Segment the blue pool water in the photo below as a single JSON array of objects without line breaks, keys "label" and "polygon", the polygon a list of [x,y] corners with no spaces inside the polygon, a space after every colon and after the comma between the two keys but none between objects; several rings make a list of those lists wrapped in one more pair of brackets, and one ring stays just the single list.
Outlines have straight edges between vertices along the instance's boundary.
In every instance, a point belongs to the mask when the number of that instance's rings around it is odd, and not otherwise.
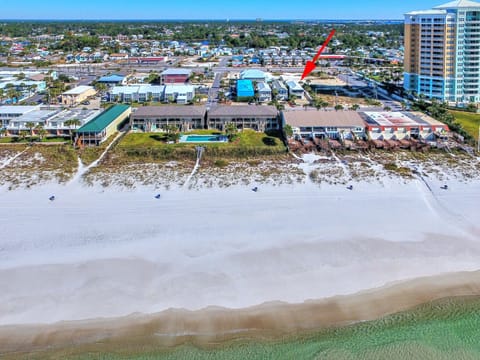
[{"label": "blue pool water", "polygon": [[187,143],[199,143],[218,142],[227,142],[228,140],[227,136],[223,135],[184,135],[180,138],[180,142]]}]

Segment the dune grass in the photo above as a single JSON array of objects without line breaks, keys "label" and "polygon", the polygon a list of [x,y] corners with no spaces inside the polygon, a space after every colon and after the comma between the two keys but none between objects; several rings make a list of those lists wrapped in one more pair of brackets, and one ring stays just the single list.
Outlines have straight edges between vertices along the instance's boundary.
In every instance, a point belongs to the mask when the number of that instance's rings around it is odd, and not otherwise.
[{"label": "dune grass", "polygon": [[130,345],[108,341],[83,348],[66,349],[59,351],[37,352],[23,357],[16,355],[19,359],[64,359],[87,360],[93,359],[116,360],[122,359],[145,360],[156,359],[177,360],[242,360],[247,359],[251,360],[330,359],[334,360],[365,359],[430,359],[440,360],[447,359],[480,359],[480,297],[446,299],[423,305],[412,310],[392,315],[376,321],[368,322],[335,329],[326,329],[318,332],[273,340],[249,339],[244,338],[224,344],[215,344],[202,348],[190,344],[175,348],[162,348],[153,344],[143,344],[136,350]]},{"label": "dune grass", "polygon": [[117,133],[113,134],[105,141],[98,146],[87,146],[81,149],[78,149],[77,152],[83,164],[87,166],[89,165],[99,158],[100,156],[115,138],[119,134]]},{"label": "dune grass", "polygon": [[[129,133],[121,140],[114,150],[114,158],[121,163],[141,160],[144,161],[187,160],[195,160],[196,156],[195,147],[200,144],[187,143],[167,144],[165,134],[159,133]],[[283,143],[279,137],[266,135],[267,134],[250,130],[244,130],[238,134],[230,143],[209,143],[201,144],[205,149],[204,158],[219,158],[242,159],[259,156],[268,156],[284,154],[286,150]],[[212,130],[204,131],[199,130],[190,133],[207,134],[211,134]]]}]

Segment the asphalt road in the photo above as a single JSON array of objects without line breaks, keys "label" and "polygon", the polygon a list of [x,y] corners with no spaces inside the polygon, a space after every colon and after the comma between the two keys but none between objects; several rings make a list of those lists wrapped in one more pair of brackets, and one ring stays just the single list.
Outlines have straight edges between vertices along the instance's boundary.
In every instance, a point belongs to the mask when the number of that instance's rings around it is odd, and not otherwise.
[{"label": "asphalt road", "polygon": [[207,106],[215,106],[218,102],[218,93],[220,89],[221,80],[225,72],[226,71],[221,69],[225,69],[229,59],[228,57],[223,57],[220,61],[217,68],[216,66],[214,69],[215,77],[212,86],[209,91],[208,97]]}]

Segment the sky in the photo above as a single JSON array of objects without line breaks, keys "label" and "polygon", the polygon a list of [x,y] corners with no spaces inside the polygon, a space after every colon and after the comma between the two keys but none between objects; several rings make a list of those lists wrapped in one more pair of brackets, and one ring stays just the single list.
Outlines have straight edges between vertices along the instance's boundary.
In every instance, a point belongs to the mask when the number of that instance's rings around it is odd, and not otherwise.
[{"label": "sky", "polygon": [[155,20],[170,19],[254,19],[258,18],[267,19],[402,19],[405,12],[416,10],[428,9],[446,2],[449,0],[361,0],[305,0],[301,1],[285,0],[270,1],[266,0],[139,0],[81,0],[75,1],[61,0],[0,0],[0,19],[54,19],[58,20],[81,19],[151,19]]}]

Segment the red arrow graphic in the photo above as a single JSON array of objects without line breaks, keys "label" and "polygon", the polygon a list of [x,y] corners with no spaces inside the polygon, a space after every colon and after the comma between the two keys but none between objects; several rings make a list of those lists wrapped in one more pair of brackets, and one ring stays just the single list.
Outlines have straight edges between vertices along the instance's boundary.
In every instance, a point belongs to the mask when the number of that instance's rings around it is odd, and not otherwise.
[{"label": "red arrow graphic", "polygon": [[312,61],[307,61],[304,71],[302,75],[301,80],[302,80],[306,77],[316,68],[316,64],[315,64],[326,47],[331,40],[334,35],[336,30],[334,29],[333,29],[315,56]]}]

